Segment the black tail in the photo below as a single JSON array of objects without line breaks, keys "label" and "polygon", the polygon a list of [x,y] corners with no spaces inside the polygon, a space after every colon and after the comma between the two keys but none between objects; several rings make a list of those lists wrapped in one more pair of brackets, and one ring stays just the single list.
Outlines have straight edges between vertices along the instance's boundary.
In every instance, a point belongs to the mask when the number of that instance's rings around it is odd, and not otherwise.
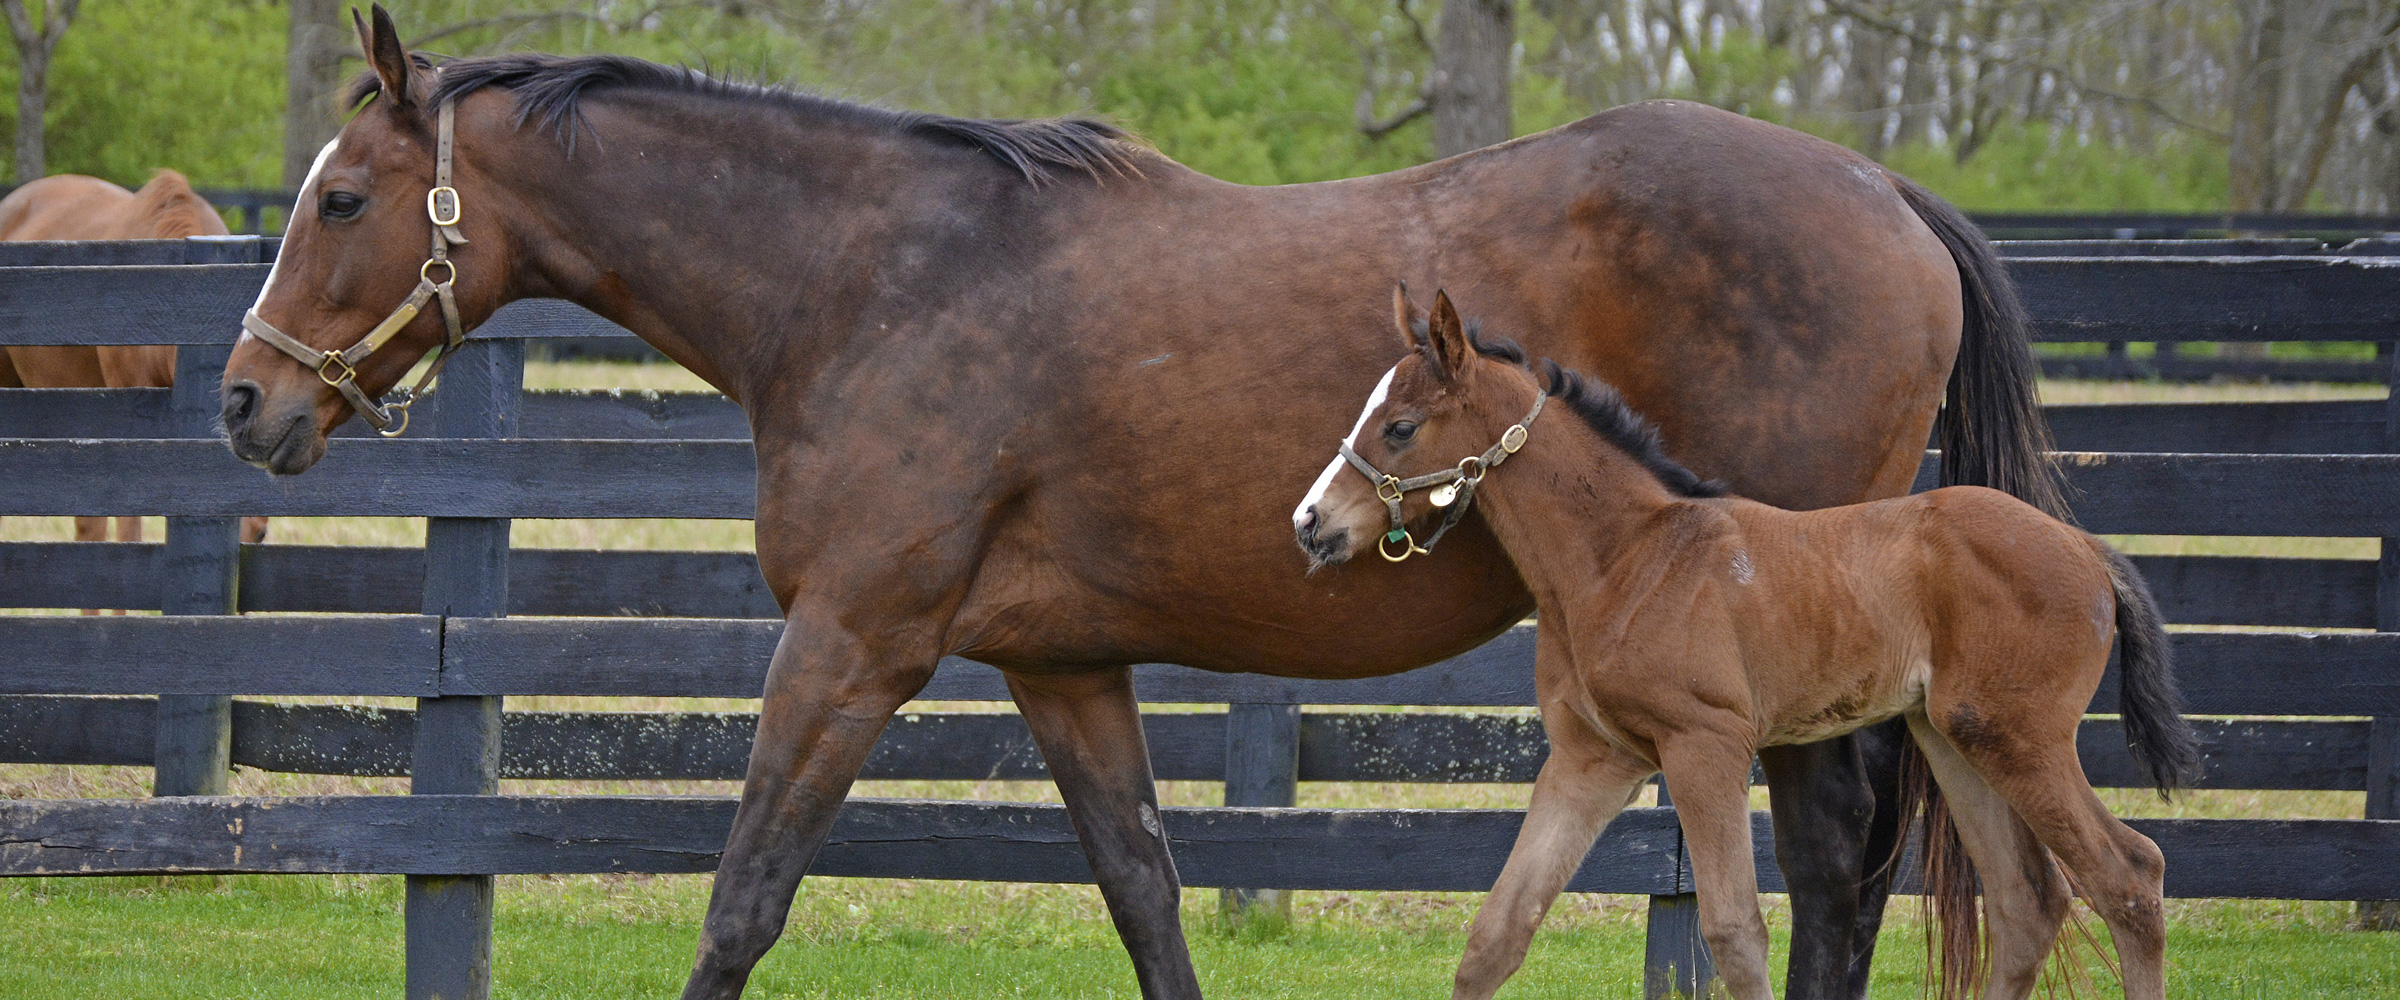
[{"label": "black tail", "polygon": [[2008,492],[2061,519],[2069,519],[2056,468],[2049,455],[2051,439],[2034,384],[2039,371],[2030,350],[2027,315],[2002,262],[1978,228],[1954,207],[1909,180],[1887,172],[1887,176],[1909,206],[1946,246],[1959,271],[1964,311],[1960,343],[1937,426],[1942,485],[1981,485]]},{"label": "black tail", "polygon": [[[2027,315],[2002,262],[1978,228],[1948,203],[1905,178],[1885,172],[1900,196],[1944,244],[1956,264],[1961,284],[1963,312],[1960,343],[1935,431],[1942,454],[1940,484],[1986,486],[2007,492],[2062,520],[2071,520],[2050,450],[2052,437],[2039,405]],[[1935,995],[1945,1000],[1972,994],[1982,978],[1984,935],[1977,904],[1978,880],[1939,792],[1912,739],[1903,749],[1902,822],[1921,806],[1925,819],[1919,828],[1926,869],[1924,881],[1933,918],[1928,927]]]},{"label": "black tail", "polygon": [[2198,774],[2201,761],[2197,738],[2182,712],[2182,700],[2173,674],[2169,641],[2156,604],[2142,576],[2127,558],[2095,538],[2094,546],[2107,560],[2116,602],[2120,677],[2119,708],[2130,752],[2137,762],[2148,770],[2162,799]]}]

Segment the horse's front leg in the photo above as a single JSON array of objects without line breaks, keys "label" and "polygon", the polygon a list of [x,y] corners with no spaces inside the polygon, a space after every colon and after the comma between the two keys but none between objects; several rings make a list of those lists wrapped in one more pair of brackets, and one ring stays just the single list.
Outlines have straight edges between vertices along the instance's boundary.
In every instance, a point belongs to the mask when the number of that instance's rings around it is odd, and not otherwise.
[{"label": "horse's front leg", "polygon": [[1180,883],[1169,852],[1129,669],[1118,668],[1066,675],[1009,675],[1009,687],[1043,754],[1132,963],[1144,1000],[1201,997],[1180,922]]},{"label": "horse's front leg", "polygon": [[1762,748],[1759,754],[1770,787],[1777,862],[1784,875],[1792,907],[1793,927],[1787,989],[1793,1000],[1863,1000],[1889,884],[1889,860],[1898,843],[1901,823],[1897,800],[1899,756],[1907,736],[1904,722],[1895,721],[1811,744]]},{"label": "horse's front leg", "polygon": [[798,884],[828,835],[840,806],[891,715],[925,685],[939,657],[929,644],[852,634],[840,628],[838,615],[811,615],[795,609],[774,655],[767,679],[764,705],[735,821],[717,872],[694,967],[683,995],[688,1000],[738,997],[752,969],[781,934]]}]

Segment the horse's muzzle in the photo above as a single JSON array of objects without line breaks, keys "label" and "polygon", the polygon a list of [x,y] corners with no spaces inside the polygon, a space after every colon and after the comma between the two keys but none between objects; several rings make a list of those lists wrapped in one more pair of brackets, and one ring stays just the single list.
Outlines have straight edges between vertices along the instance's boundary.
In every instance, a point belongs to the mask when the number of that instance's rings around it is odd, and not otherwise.
[{"label": "horse's muzzle", "polygon": [[1295,535],[1298,545],[1310,558],[1312,570],[1345,562],[1349,559],[1351,549],[1346,528],[1322,532],[1324,521],[1315,505],[1311,505],[1295,521]]},{"label": "horse's muzzle", "polygon": [[278,475],[294,475],[306,470],[322,457],[324,448],[313,413],[304,409],[278,421],[260,419],[262,392],[255,384],[245,380],[232,383],[224,388],[221,421],[228,446],[240,460]]}]

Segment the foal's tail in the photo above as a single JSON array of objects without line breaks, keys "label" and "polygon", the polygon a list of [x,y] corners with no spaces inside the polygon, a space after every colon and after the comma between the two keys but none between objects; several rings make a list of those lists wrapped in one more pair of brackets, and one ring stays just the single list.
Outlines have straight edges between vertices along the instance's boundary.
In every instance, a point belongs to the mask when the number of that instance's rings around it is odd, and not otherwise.
[{"label": "foal's tail", "polygon": [[2107,563],[2115,598],[2120,664],[2119,708],[2129,750],[2137,762],[2147,769],[2162,800],[2199,773],[2200,761],[2199,742],[2184,715],[2181,697],[2173,674],[2169,642],[2159,611],[2143,577],[2125,556],[2095,538],[2091,542]]}]

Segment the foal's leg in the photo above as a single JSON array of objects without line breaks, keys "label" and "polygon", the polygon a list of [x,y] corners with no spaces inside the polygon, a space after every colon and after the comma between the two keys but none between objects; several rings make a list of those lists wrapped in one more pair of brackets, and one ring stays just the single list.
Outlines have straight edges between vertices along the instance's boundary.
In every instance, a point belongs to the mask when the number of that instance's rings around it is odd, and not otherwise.
[{"label": "foal's leg", "polygon": [[1645,760],[1619,752],[1589,732],[1561,732],[1552,724],[1552,750],[1535,783],[1526,819],[1496,885],[1478,910],[1454,983],[1453,1000],[1486,1000],[1522,965],[1533,935],[1548,910],[1582,864],[1602,830],[1621,811],[1656,768]]},{"label": "foal's leg", "polygon": [[2091,789],[2076,756],[2071,734],[2039,738],[2034,728],[1986,725],[1976,728],[1977,740],[1946,742],[1997,793],[2074,878],[2083,894],[2109,928],[2120,960],[2127,1000],[2163,999],[2163,855],[2154,843],[2112,816]]},{"label": "foal's leg", "polygon": [[1661,762],[1671,789],[1695,881],[1703,936],[1729,992],[1737,1000],[1772,1000],[1768,933],[1759,905],[1748,798],[1750,765],[1754,751],[1750,741],[1740,736],[1699,731],[1680,734],[1660,744]]},{"label": "foal's leg", "polygon": [[804,615],[796,611],[788,620],[768,674],[763,708],[739,807],[716,874],[694,968],[683,994],[686,999],[738,997],[752,969],[780,935],[798,884],[825,840],[852,783],[892,714],[929,680],[939,656],[930,646],[852,634],[832,615]]},{"label": "foal's leg", "polygon": [[1137,981],[1146,1000],[1201,997],[1180,923],[1180,883],[1170,855],[1129,672],[1122,667],[1094,673],[1067,675],[1008,675],[1009,688],[1034,735],[1060,792],[1115,925],[1135,967]]},{"label": "foal's leg", "polygon": [[2020,1000],[2033,992],[2069,908],[2070,892],[2040,842],[2003,799],[1918,712],[1907,717],[1981,883],[1988,944],[1984,996],[1992,1000]]}]

